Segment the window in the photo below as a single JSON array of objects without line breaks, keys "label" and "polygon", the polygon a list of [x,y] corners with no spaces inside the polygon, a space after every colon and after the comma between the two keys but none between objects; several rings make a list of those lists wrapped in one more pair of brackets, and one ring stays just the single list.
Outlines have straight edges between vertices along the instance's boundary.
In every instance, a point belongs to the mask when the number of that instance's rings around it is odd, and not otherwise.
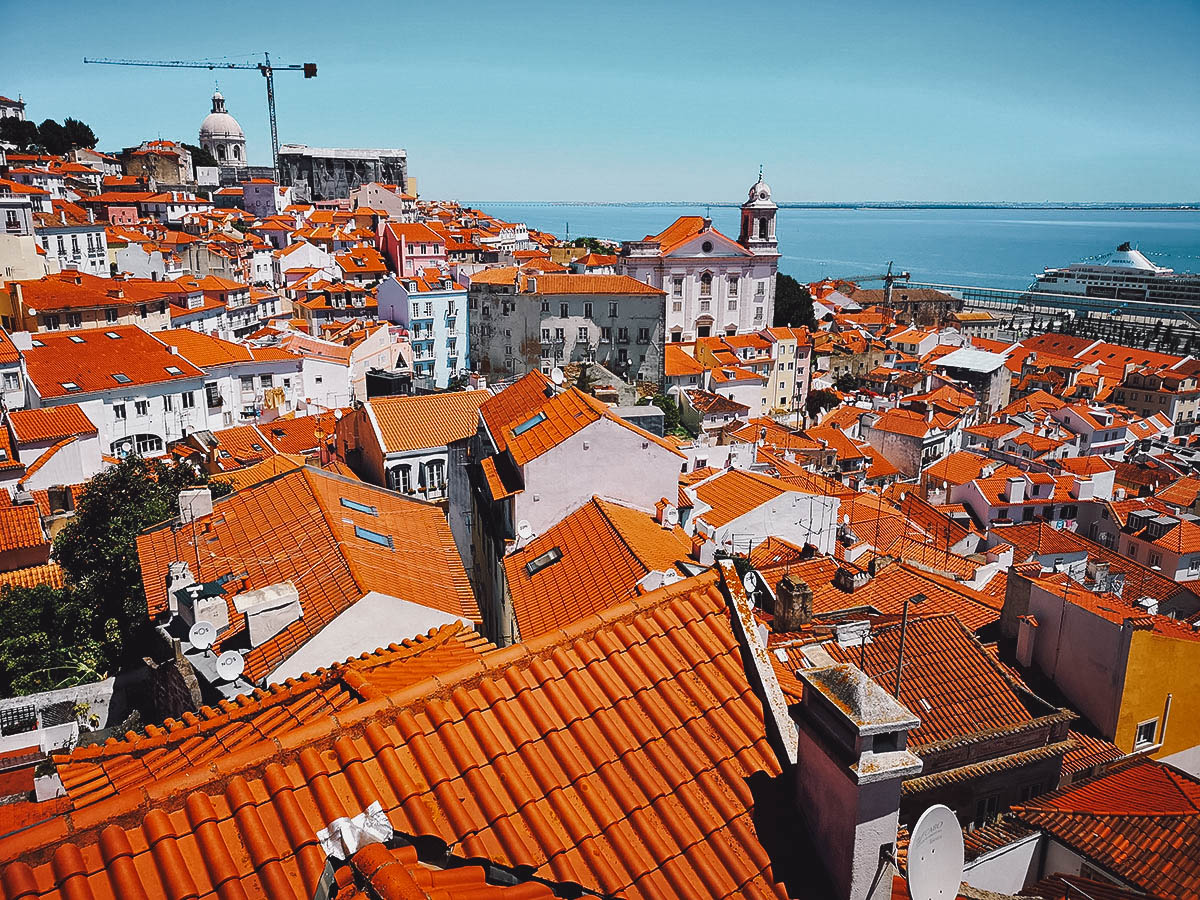
[{"label": "window", "polygon": [[757,283],[756,290],[756,295],[761,296],[765,295],[766,288],[766,284],[763,280]]},{"label": "window", "polygon": [[682,298],[683,294],[683,277],[674,277],[672,280],[672,296],[675,298]]},{"label": "window", "polygon": [[981,826],[985,824],[997,815],[998,811],[998,795],[992,795],[987,797],[982,798],[977,801],[975,816],[973,822],[974,826]]},{"label": "window", "polygon": [[593,315],[593,306],[592,302],[584,302],[584,317],[591,319]]},{"label": "window", "polygon": [[586,326],[581,326],[578,330],[578,340],[585,342],[589,340],[589,328]]},{"label": "window", "polygon": [[135,447],[138,454],[143,456],[152,453],[158,453],[162,451],[163,447],[163,441],[158,437],[154,435],[138,435],[135,440]]},{"label": "window", "polygon": [[541,328],[542,342],[549,342],[551,338],[551,330],[548,328]]},{"label": "window", "polygon": [[1149,553],[1149,565],[1152,567],[1161,566],[1161,555],[1158,553]]},{"label": "window", "polygon": [[80,313],[76,312],[69,312],[67,315],[67,323],[69,328],[79,328],[82,324],[82,317]]},{"label": "window", "polygon": [[194,392],[185,392],[180,395],[182,408],[186,409],[195,408],[195,399]]},{"label": "window", "polygon": [[672,304],[672,311],[677,313],[682,311],[683,306],[682,301],[674,301]]},{"label": "window", "polygon": [[149,402],[146,400],[139,400],[135,402],[135,413],[139,416],[147,416],[149,413]]},{"label": "window", "polygon": [[629,329],[626,327],[618,327],[618,342],[625,343],[629,343]]},{"label": "window", "polygon": [[569,304],[563,301],[560,305],[560,317],[565,318],[569,317]]},{"label": "window", "polygon": [[[18,389],[20,386],[19,374],[14,372],[5,372],[3,379],[4,391],[12,391]],[[1194,559],[1200,563],[1200,557]]]},{"label": "window", "polygon": [[140,318],[145,319],[148,317],[148,306],[144,304],[139,306],[139,312]]},{"label": "window", "polygon": [[650,329],[647,327],[640,327],[638,330],[638,335],[637,340],[639,344],[648,344],[650,341]]},{"label": "window", "polygon": [[531,577],[540,571],[552,565],[561,560],[563,554],[560,548],[556,546],[530,561],[526,565],[527,574]]},{"label": "window", "polygon": [[377,507],[369,505],[345,498],[339,498],[342,506],[355,511],[374,516],[378,516],[378,511]]},{"label": "window", "polygon": [[564,340],[565,336],[564,329],[560,327],[555,329],[555,337],[556,341],[560,342]]},{"label": "window", "polygon": [[608,326],[601,326],[601,342],[611,342],[612,338],[612,328]]},{"label": "window", "polygon": [[700,276],[700,297],[711,297],[712,293],[712,274],[705,272]]},{"label": "window", "polygon": [[57,238],[57,247],[59,256],[65,256],[65,250],[64,237],[60,234]]},{"label": "window", "polygon": [[427,318],[433,315],[433,303],[430,301],[426,301],[424,308],[424,313]]},{"label": "window", "polygon": [[609,302],[609,316],[613,318],[617,317],[618,313],[618,302]]},{"label": "window", "polygon": [[240,377],[240,387],[243,394],[254,392],[254,377],[251,375],[244,375]]},{"label": "window", "polygon": [[1141,749],[1153,745],[1156,741],[1156,736],[1158,721],[1157,717],[1138,724],[1136,729],[1134,746],[1134,750]]},{"label": "window", "polygon": [[72,257],[79,257],[79,249],[78,236],[74,234],[71,235]]},{"label": "window", "polygon": [[728,297],[737,297],[739,288],[739,279],[735,276],[730,276],[728,279]]},{"label": "window", "polygon": [[113,412],[115,420],[126,420],[126,407],[124,403],[113,405]]},{"label": "window", "polygon": [[764,308],[760,306],[755,308],[755,320],[762,320],[764,317]]},{"label": "window", "polygon": [[550,304],[548,300],[543,300],[541,304],[541,313],[550,313]]},{"label": "window", "polygon": [[64,390],[70,393],[82,391],[81,390],[80,386],[76,383],[68,381],[60,383]]},{"label": "window", "polygon": [[57,330],[60,326],[60,320],[58,315],[51,314],[43,316],[43,327],[47,330]]},{"label": "window", "polygon": [[112,378],[118,383],[122,384],[126,384],[131,383],[131,380],[126,374],[117,372],[112,374]]},{"label": "window", "polygon": [[164,369],[169,375],[174,376],[179,376],[183,374],[182,370],[176,366],[168,366]]},{"label": "window", "polygon": [[169,395],[164,395],[164,407],[165,411],[170,412],[174,410],[174,400],[173,396],[168,394]]},{"label": "window", "polygon": [[355,535],[360,538],[378,545],[391,549],[393,548],[392,537],[356,525],[354,529]]},{"label": "window", "polygon": [[532,417],[521,423],[512,429],[513,436],[518,436],[523,434],[542,422],[546,421],[546,415],[542,412],[538,412]]},{"label": "window", "polygon": [[738,300],[730,298],[728,302],[728,311],[736,311],[738,307]]}]

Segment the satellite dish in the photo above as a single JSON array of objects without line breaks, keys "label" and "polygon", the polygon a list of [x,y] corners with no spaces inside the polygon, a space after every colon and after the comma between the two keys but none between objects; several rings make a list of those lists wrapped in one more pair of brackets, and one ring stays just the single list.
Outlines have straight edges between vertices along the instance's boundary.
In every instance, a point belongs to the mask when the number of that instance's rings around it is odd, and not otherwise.
[{"label": "satellite dish", "polygon": [[961,827],[953,811],[944,805],[938,804],[928,808],[920,817],[912,830],[908,854],[908,886],[911,900],[953,900],[957,897],[962,880],[964,863],[964,845]]},{"label": "satellite dish", "polygon": [[210,622],[199,620],[189,629],[188,640],[191,645],[201,650],[207,650],[213,645],[217,637],[217,628]]},{"label": "satellite dish", "polygon": [[533,530],[531,524],[526,520],[520,520],[517,525],[517,536],[523,540],[528,540],[533,537]]},{"label": "satellite dish", "polygon": [[667,525],[673,527],[679,523],[679,514],[677,509],[673,507],[668,507],[664,513],[664,520]]},{"label": "satellite dish", "polygon": [[245,664],[242,655],[235,651],[225,651],[218,656],[216,664],[217,676],[224,681],[234,681],[243,673]]},{"label": "satellite dish", "polygon": [[550,374],[550,378],[553,384],[560,387],[565,383],[565,377],[561,367],[554,367]]},{"label": "satellite dish", "polygon": [[334,417],[336,421],[341,421],[339,420],[343,417],[343,413],[341,409],[335,409],[334,413]]},{"label": "satellite dish", "polygon": [[748,594],[754,593],[758,588],[758,578],[754,571],[752,570],[747,571],[743,579],[743,585]]},{"label": "satellite dish", "polygon": [[663,572],[662,577],[662,585],[668,585],[673,584],[679,581],[682,577],[678,571],[674,569],[668,569]]}]

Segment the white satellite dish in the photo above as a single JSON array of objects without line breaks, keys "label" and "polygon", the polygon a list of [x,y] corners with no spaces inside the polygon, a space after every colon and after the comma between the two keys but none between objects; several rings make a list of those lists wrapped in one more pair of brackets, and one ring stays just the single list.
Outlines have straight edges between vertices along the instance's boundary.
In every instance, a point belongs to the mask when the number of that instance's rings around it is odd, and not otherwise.
[{"label": "white satellite dish", "polygon": [[673,527],[679,523],[679,514],[677,509],[673,507],[668,507],[664,513],[664,520],[667,525]]},{"label": "white satellite dish", "polygon": [[520,520],[517,525],[517,536],[523,540],[528,540],[533,537],[533,530],[531,524],[526,520]]},{"label": "white satellite dish", "polygon": [[565,376],[562,369],[559,367],[554,367],[550,374],[550,378],[553,384],[561,388],[565,381]]},{"label": "white satellite dish", "polygon": [[954,812],[946,806],[939,804],[930,807],[921,815],[912,831],[908,853],[908,870],[907,877],[910,897],[914,900],[954,900],[958,895],[962,880],[965,856],[962,831]]},{"label": "white satellite dish", "polygon": [[211,623],[203,620],[199,620],[189,628],[188,641],[194,647],[201,650],[206,650],[212,647],[217,637],[217,628]]},{"label": "white satellite dish", "polygon": [[682,576],[677,570],[673,569],[663,570],[662,577],[662,585],[668,585],[673,584],[681,580]]},{"label": "white satellite dish", "polygon": [[743,585],[747,593],[754,593],[758,588],[758,578],[754,571],[751,570],[746,572],[745,576],[743,578]]},{"label": "white satellite dish", "polygon": [[339,420],[343,417],[343,413],[341,409],[335,409],[334,413],[334,417],[336,421],[341,421]]},{"label": "white satellite dish", "polygon": [[225,651],[218,656],[216,664],[217,676],[224,681],[234,681],[243,673],[245,664],[242,655],[235,651]]}]

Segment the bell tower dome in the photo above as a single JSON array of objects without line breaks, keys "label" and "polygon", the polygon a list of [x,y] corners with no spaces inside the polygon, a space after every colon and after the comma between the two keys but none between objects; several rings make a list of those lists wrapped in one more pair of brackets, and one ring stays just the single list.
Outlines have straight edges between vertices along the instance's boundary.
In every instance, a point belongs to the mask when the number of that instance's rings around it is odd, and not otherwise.
[{"label": "bell tower dome", "polygon": [[749,189],[747,201],[742,205],[741,223],[739,243],[756,254],[777,255],[778,247],[776,236],[776,219],[778,207],[771,197],[771,190],[762,178],[761,166],[758,181]]},{"label": "bell tower dome", "polygon": [[246,158],[246,143],[244,133],[239,123],[226,109],[224,97],[218,90],[212,95],[212,110],[202,122],[199,133],[199,145],[213,156],[221,166],[243,167],[247,165]]}]

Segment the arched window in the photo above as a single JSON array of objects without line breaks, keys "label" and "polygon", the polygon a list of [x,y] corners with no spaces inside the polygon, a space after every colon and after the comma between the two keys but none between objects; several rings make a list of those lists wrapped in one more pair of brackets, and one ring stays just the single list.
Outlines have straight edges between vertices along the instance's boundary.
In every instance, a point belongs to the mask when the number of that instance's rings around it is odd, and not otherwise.
[{"label": "arched window", "polygon": [[764,240],[768,238],[768,219],[764,217],[759,219],[759,238]]},{"label": "arched window", "polygon": [[240,148],[237,144],[232,147],[232,152],[233,158],[240,160],[241,156],[240,155]]},{"label": "arched window", "polygon": [[217,145],[217,156],[218,160],[222,160],[226,158],[225,151],[226,149],[224,145]]},{"label": "arched window", "polygon": [[700,277],[700,297],[711,297],[712,293],[712,277],[711,273],[705,272]]},{"label": "arched window", "polygon": [[400,465],[388,470],[388,480],[390,489],[407,493],[412,490],[411,465]]}]

